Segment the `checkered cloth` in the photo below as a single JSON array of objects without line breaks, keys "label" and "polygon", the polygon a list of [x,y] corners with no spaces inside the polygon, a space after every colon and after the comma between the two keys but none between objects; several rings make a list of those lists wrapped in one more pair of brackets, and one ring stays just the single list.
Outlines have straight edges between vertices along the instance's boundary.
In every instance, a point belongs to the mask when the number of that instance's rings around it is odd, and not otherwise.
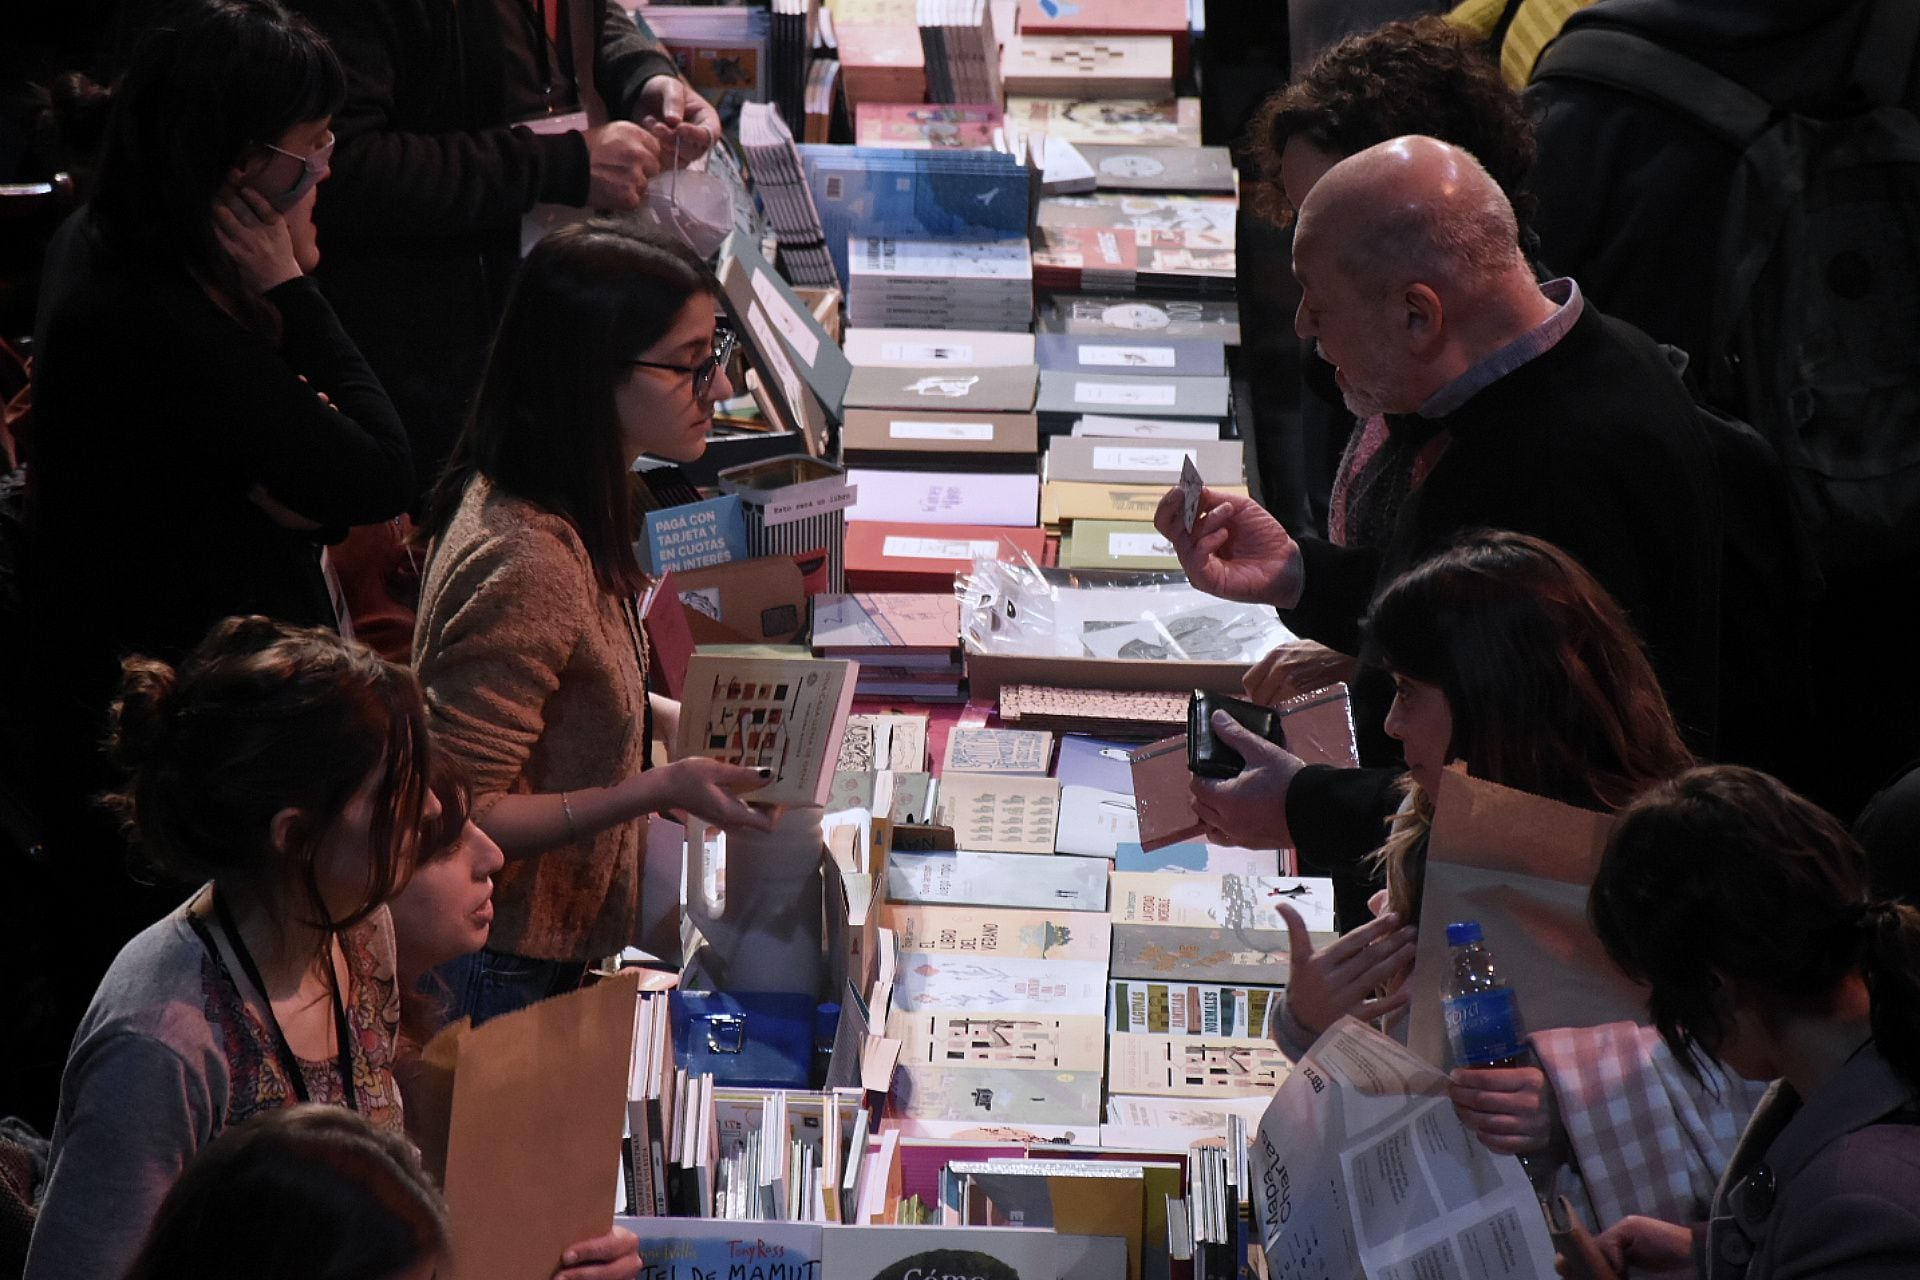
[{"label": "checkered cloth", "polygon": [[1591,1028],[1558,1028],[1535,1033],[1531,1040],[1557,1097],[1560,1120],[1570,1140],[1576,1174],[1583,1184],[1597,1230],[1635,1212],[1678,1223],[1705,1221],[1718,1179],[1766,1085],[1744,1081],[1715,1064],[1708,1066],[1706,1087],[1687,1073],[1653,1028],[1622,1022]]}]

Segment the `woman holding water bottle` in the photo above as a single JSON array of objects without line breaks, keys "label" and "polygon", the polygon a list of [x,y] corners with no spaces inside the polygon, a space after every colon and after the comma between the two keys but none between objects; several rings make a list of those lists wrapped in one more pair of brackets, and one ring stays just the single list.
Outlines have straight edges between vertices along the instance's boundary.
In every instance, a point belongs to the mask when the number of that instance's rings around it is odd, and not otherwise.
[{"label": "woman holding water bottle", "polygon": [[[1474,533],[1386,586],[1366,624],[1367,643],[1393,676],[1397,694],[1385,726],[1405,750],[1403,799],[1376,854],[1388,887],[1375,898],[1376,917],[1317,953],[1300,918],[1284,905],[1294,962],[1278,1035],[1281,1047],[1296,1057],[1343,1014],[1369,1019],[1401,1014],[1411,996],[1403,982],[1412,965],[1429,831],[1442,770],[1460,760],[1474,777],[1585,809],[1615,811],[1692,763],[1650,663],[1622,610],[1574,559],[1542,540],[1506,532]],[[1574,1156],[1557,1108],[1586,1101],[1556,1097],[1557,1074],[1525,1063],[1456,1069],[1451,1093],[1463,1120],[1493,1151],[1543,1159],[1548,1166]],[[1581,1165],[1597,1211],[1608,1219],[1649,1204],[1703,1203],[1744,1115],[1736,1088],[1727,1102],[1687,1099],[1679,1109],[1688,1119],[1667,1184],[1680,1190],[1653,1201],[1638,1199],[1630,1177],[1609,1188],[1607,1172]],[[1301,763],[1277,746],[1230,730],[1222,736],[1248,759],[1245,790],[1262,790],[1264,814],[1285,803],[1285,787]],[[1331,832],[1378,840],[1378,816],[1355,813],[1351,821],[1296,825],[1293,835],[1304,856],[1316,862],[1350,852],[1308,847]],[[1219,805],[1196,804],[1217,838],[1258,846],[1267,828],[1224,797]],[[1656,1078],[1638,1030],[1620,1025],[1610,1042]]]}]

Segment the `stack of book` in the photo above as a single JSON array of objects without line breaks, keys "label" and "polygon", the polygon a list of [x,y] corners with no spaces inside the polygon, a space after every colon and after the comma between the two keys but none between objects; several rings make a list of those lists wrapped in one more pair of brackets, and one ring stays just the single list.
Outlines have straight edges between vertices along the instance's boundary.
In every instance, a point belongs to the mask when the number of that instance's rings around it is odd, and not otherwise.
[{"label": "stack of book", "polygon": [[862,104],[918,104],[927,94],[924,57],[918,29],[912,22],[912,4],[908,0],[906,21],[882,24],[837,24],[836,32],[846,98],[855,108]]},{"label": "stack of book", "polygon": [[1096,192],[1088,195],[1044,197],[1036,213],[1035,279],[1053,288],[1110,292],[1156,291],[1232,298],[1234,289],[1236,200],[1230,196],[1148,195]]},{"label": "stack of book", "polygon": [[949,594],[865,593],[814,596],[812,604],[812,644],[816,653],[828,658],[849,658],[859,662],[856,696],[917,701],[947,701],[960,699],[962,671],[958,642],[958,601]]},{"label": "stack of book", "polygon": [[818,30],[820,0],[771,0],[771,84],[772,98],[791,133],[805,133],[805,95],[813,46]]},{"label": "stack of book", "polygon": [[1054,0],[1019,0],[1017,18],[1020,37],[1068,37],[1084,41],[1105,37],[1156,37],[1168,41],[1172,54],[1172,75],[1183,79],[1189,74],[1191,53],[1188,0],[1071,0],[1067,4]]},{"label": "stack of book", "polygon": [[791,131],[779,113],[769,104],[752,103],[741,110],[740,139],[754,183],[781,244],[781,264],[795,284],[812,287],[837,287],[840,278],[824,237],[821,218],[804,175]]},{"label": "stack of book", "polygon": [[1058,35],[1020,35],[1009,40],[1002,56],[1002,80],[1007,93],[1019,96],[1085,98],[1171,98],[1173,89],[1173,59],[1171,43],[1166,37],[1085,37]]},{"label": "stack of book", "polygon": [[940,103],[996,103],[1001,100],[1000,53],[990,0],[918,0],[916,15],[924,51],[930,100]]},{"label": "stack of book", "polygon": [[856,326],[882,328],[894,325],[1024,332],[1031,327],[1033,311],[1033,259],[1026,239],[976,240],[923,240],[855,235],[848,242],[848,320]]},{"label": "stack of book", "polygon": [[988,240],[1027,236],[1030,207],[1030,171],[1010,155],[992,151],[803,145],[798,149],[827,243],[843,280],[847,275],[849,238],[881,236],[923,240]]}]

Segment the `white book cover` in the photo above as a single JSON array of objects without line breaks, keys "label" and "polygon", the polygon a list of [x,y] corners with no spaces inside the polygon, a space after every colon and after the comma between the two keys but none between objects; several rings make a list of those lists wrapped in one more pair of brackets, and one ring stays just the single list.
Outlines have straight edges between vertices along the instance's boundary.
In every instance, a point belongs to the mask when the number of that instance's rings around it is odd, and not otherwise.
[{"label": "white book cover", "polygon": [[964,280],[1030,282],[1033,274],[1030,244],[1024,239],[989,241],[910,240],[853,235],[849,237],[850,284],[856,288],[874,276]]},{"label": "white book cover", "polygon": [[847,470],[849,485],[857,490],[857,499],[846,515],[849,521],[883,521],[941,525],[1033,527],[1037,521],[1040,481],[1036,475],[1004,473],[926,473],[855,469]]},{"label": "white book cover", "polygon": [[863,367],[921,367],[948,364],[979,367],[1025,366],[1035,363],[1035,342],[1032,334],[956,329],[849,328],[844,335],[844,352],[851,363]]},{"label": "white book cover", "polygon": [[886,882],[887,897],[896,902],[957,904],[1009,908],[1054,908],[1081,911],[1105,911],[1109,868],[1105,864],[1078,858],[1059,858],[1048,855],[965,850],[948,853],[892,853],[889,858]]},{"label": "white book cover", "polygon": [[1101,962],[977,957],[926,952],[900,954],[893,996],[894,1008],[914,1011],[944,1009],[996,1014],[1036,1014],[1058,1016],[1089,1014],[1104,1016],[1107,992],[1107,965]]}]

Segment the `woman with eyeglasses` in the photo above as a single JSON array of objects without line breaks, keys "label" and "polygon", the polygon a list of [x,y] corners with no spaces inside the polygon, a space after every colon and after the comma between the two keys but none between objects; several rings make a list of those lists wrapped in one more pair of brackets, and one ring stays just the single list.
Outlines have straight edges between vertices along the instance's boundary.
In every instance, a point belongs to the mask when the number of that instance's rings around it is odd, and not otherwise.
[{"label": "woman with eyeglasses", "polygon": [[677,705],[650,696],[637,593],[645,583],[635,556],[634,463],[643,454],[684,463],[703,454],[714,402],[732,393],[725,367],[731,336],[716,328],[716,281],[696,256],[670,237],[617,222],[589,222],[563,228],[539,242],[524,262],[505,309],[473,412],[430,503],[423,529],[431,539],[414,641],[414,663],[427,690],[435,731],[473,781],[475,822],[500,846],[508,862],[496,878],[496,913],[488,948],[443,970],[455,1016],[491,1017],[577,985],[587,960],[615,952],[635,938],[648,814],[676,808],[720,827],[769,827],[737,794],[765,784],[764,772],[697,758],[649,767],[655,729],[668,742]]},{"label": "woman with eyeglasses", "polygon": [[350,527],[396,516],[412,494],[411,448],[394,408],[310,276],[319,258],[311,219],[315,186],[328,175],[331,117],[346,92],[343,70],[325,41],[273,0],[223,0],[169,9],[171,20],[143,36],[115,89],[97,182],[88,205],[61,230],[48,256],[36,368],[29,506],[28,625],[44,842],[76,907],[47,912],[81,922],[82,946],[62,935],[61,1045],[115,950],[176,898],[176,890],[144,891],[126,871],[124,845],[90,803],[113,779],[100,746],[121,657],[134,652],[178,662],[220,618],[254,613],[302,625],[338,626],[322,552]]}]

